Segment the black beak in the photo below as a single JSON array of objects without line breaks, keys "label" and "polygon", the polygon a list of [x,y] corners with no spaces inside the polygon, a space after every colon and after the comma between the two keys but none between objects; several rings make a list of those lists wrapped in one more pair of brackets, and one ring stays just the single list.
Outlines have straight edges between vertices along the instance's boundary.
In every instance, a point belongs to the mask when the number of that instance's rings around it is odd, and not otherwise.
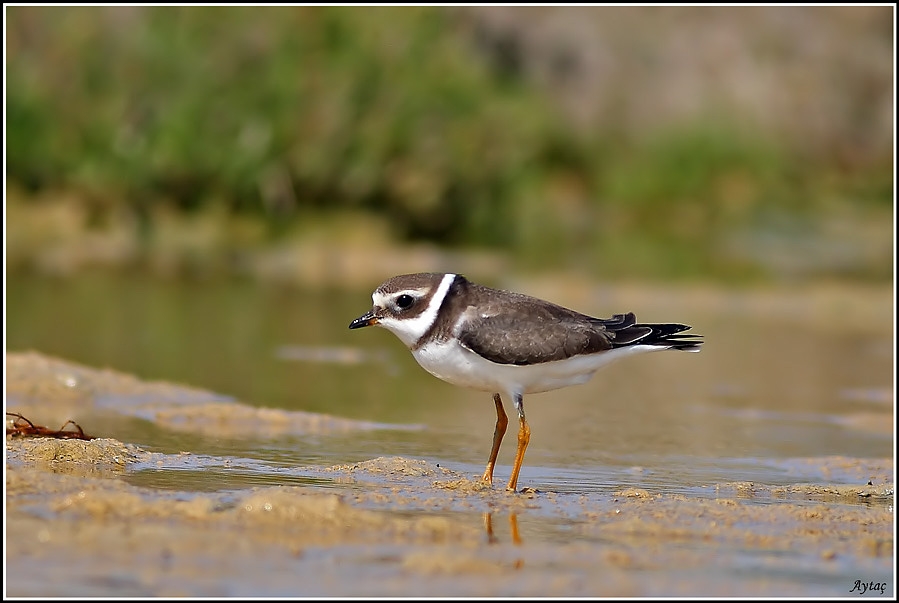
[{"label": "black beak", "polygon": [[375,325],[379,322],[377,318],[374,314],[372,309],[370,311],[352,321],[349,325],[349,329],[355,329]]}]

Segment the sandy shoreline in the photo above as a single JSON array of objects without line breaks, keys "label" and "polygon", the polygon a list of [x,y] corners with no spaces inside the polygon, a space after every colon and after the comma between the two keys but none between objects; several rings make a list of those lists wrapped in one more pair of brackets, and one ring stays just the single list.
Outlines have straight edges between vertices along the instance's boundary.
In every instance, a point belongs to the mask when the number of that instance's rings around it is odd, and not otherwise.
[{"label": "sandy shoreline", "polygon": [[[174,465],[178,459],[111,439],[84,441],[6,437],[7,596],[662,596],[666,595],[849,596],[856,580],[883,586],[884,596],[893,593],[893,465],[890,459],[809,458],[819,472],[858,479],[857,485],[824,482],[774,486],[745,483],[719,484],[708,497],[691,497],[632,489],[602,495],[562,496],[548,491],[511,494],[419,459],[387,457],[347,465],[305,468],[328,486],[265,486],[232,491],[197,492],[187,488],[149,488],[127,483],[129,473]],[[211,393],[90,368],[32,353],[7,355],[7,408],[49,425],[90,411],[98,398],[111,393],[142,395],[141,416],[155,416],[168,429],[165,417],[181,408],[180,429],[264,420],[268,426],[287,425],[289,429],[372,429],[364,423],[271,410],[261,415],[236,402],[217,401]],[[191,405],[184,402],[186,393],[208,401]],[[182,462],[190,466],[191,454],[186,450]]]}]

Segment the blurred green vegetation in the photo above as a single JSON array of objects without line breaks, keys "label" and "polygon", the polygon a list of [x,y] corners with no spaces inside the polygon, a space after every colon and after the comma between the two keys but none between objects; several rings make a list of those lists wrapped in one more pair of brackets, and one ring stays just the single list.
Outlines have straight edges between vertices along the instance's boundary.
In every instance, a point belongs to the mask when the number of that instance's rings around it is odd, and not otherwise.
[{"label": "blurred green vegetation", "polygon": [[[36,205],[54,194],[78,203],[85,228],[97,228],[124,215],[138,240],[136,256],[158,244],[158,232],[173,214],[191,222],[199,213],[222,217],[225,251],[287,239],[329,215],[351,213],[386,222],[395,241],[426,240],[450,247],[503,249],[533,267],[571,266],[609,276],[705,276],[740,279],[778,275],[778,266],[753,251],[774,236],[789,256],[801,238],[812,259],[835,238],[846,237],[851,249],[832,262],[782,269],[782,274],[818,273],[886,280],[892,276],[891,233],[893,189],[891,150],[867,152],[859,160],[809,147],[803,133],[769,132],[724,111],[669,123],[639,136],[613,121],[580,128],[521,70],[501,66],[479,47],[472,14],[442,8],[276,7],[7,7],[6,124],[8,203]],[[24,233],[17,233],[7,266],[29,265]],[[849,232],[827,226],[832,220],[859,225]]]}]

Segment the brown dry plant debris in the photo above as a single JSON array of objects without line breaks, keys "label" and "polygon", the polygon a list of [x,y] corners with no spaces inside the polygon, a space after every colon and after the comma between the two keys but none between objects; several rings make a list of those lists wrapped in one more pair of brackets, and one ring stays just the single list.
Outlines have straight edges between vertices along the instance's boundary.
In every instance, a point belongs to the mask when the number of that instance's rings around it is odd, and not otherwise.
[{"label": "brown dry plant debris", "polygon": [[[71,420],[66,421],[59,430],[53,430],[41,425],[36,425],[31,421],[19,413],[6,412],[7,416],[15,417],[11,427],[6,427],[6,435],[14,437],[49,437],[63,439],[70,439],[91,440],[95,437],[85,434],[82,428],[78,424]],[[77,431],[65,429],[71,424]]]}]

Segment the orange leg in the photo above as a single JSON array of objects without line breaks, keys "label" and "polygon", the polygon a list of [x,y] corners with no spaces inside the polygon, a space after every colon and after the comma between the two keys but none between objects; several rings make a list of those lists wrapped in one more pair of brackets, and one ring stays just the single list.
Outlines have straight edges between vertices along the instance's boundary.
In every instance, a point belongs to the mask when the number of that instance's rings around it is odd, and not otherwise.
[{"label": "orange leg", "polygon": [[494,468],[501,442],[507,429],[508,419],[504,410],[500,394],[495,393],[493,398],[495,403],[497,416],[491,452],[482,480],[487,482],[492,485]]},{"label": "orange leg", "polygon": [[523,401],[520,394],[516,394],[515,399],[515,405],[518,411],[520,424],[518,438],[518,446],[509,482],[507,486],[507,490],[516,491],[517,482],[526,449],[529,443],[530,435],[530,429],[526,419],[523,407]]}]

